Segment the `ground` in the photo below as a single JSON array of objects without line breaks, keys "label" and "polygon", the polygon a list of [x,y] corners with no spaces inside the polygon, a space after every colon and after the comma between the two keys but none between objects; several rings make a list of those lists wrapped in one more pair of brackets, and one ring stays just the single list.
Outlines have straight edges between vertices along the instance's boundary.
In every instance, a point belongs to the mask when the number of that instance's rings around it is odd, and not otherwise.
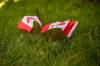
[{"label": "ground", "polygon": [[[16,3],[15,3],[11,1],[7,3],[6,4],[6,5],[1,8],[0,9],[0,66],[99,66],[100,64],[100,32],[99,28],[100,24],[100,4],[88,3],[85,2],[81,0],[22,0]],[[26,15],[38,15],[40,18],[43,24],[44,25],[50,22],[60,21],[64,21],[74,16],[76,18],[73,18],[79,21],[79,23],[71,38],[63,37],[61,30],[57,29],[51,30],[47,32],[44,34],[40,33],[40,28],[36,23],[36,27],[34,24],[34,28],[31,33],[27,33],[24,31],[19,30],[17,27],[17,25],[20,21],[23,16],[25,16]]]}]

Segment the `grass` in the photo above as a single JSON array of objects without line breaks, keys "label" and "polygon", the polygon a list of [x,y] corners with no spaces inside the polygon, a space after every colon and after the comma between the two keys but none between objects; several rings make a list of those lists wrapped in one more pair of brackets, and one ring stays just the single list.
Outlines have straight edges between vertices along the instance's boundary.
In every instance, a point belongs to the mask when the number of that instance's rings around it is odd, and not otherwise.
[{"label": "grass", "polygon": [[[87,3],[81,0],[38,0],[22,0],[17,3],[9,2],[2,8],[0,10],[0,66],[99,66],[100,64],[100,36],[100,32],[99,28],[100,24],[99,25],[100,19],[100,6],[99,4]],[[43,34],[40,33],[40,29],[39,27],[34,25],[35,28],[33,29],[31,33],[27,33],[18,29],[17,26],[17,25],[23,16],[28,15],[37,15],[36,9],[37,10],[38,8],[40,16],[43,25],[50,22],[60,21],[64,21],[65,20],[70,19],[70,17],[75,16],[76,18],[79,22],[79,24],[72,37],[70,38],[64,37],[62,36],[62,32],[58,29],[51,30]]]}]

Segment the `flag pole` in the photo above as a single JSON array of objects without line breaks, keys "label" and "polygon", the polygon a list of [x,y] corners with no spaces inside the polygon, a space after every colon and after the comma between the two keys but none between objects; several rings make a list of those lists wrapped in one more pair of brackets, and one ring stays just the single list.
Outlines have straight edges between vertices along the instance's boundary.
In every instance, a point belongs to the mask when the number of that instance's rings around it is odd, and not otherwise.
[{"label": "flag pole", "polygon": [[36,8],[36,13],[40,20],[41,22],[40,14],[38,8]]}]

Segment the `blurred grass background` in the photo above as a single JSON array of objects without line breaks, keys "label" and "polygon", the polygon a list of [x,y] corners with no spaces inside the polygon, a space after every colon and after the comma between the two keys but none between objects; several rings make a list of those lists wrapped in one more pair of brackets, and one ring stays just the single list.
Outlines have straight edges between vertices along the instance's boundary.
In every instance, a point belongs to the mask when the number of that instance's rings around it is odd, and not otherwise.
[{"label": "blurred grass background", "polygon": [[[4,7],[0,9],[0,66],[99,66],[100,64],[100,32],[99,28],[100,24],[100,3],[95,3],[87,2],[84,0],[20,0],[19,2],[15,3],[11,0],[9,1],[8,1]],[[27,33],[18,29],[17,26],[17,25],[23,16],[28,15],[37,15],[37,8],[39,12],[39,17],[40,17],[43,24],[43,25],[48,23],[51,22],[60,21],[64,21],[71,18],[74,15],[79,22],[79,24],[72,37],[71,38],[67,38],[62,36],[62,32],[58,29],[51,30],[43,34],[40,33],[40,29],[38,26],[34,26],[34,28],[31,33]]]}]

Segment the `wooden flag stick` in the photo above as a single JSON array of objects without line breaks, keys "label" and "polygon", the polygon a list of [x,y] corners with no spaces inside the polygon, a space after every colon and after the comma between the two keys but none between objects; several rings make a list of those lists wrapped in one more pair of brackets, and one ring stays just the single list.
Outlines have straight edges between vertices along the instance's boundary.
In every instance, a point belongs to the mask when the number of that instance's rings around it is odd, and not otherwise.
[{"label": "wooden flag stick", "polygon": [[41,22],[40,15],[38,8],[36,8],[36,13],[40,20]]}]

